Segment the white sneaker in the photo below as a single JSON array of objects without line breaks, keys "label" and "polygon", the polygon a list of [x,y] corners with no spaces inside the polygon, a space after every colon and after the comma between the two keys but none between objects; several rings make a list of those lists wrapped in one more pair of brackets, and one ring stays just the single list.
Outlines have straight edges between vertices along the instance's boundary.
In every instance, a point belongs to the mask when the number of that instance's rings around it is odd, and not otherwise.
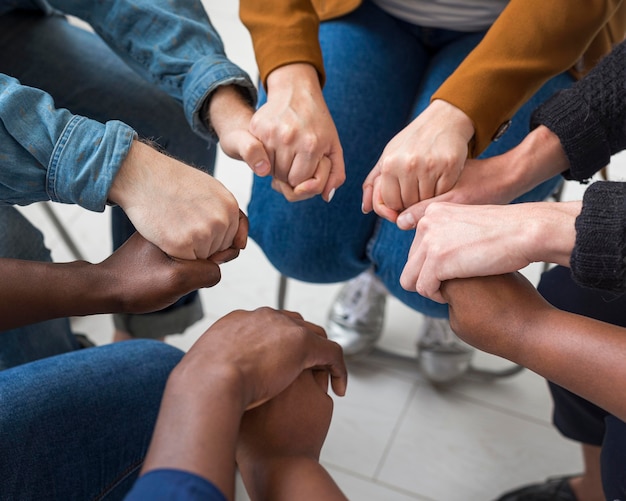
[{"label": "white sneaker", "polygon": [[425,376],[433,383],[446,383],[457,379],[468,371],[475,349],[457,337],[451,328],[448,319],[442,318],[424,317],[424,321],[419,339],[417,344],[418,352],[417,358],[421,369]]},{"label": "white sneaker", "polygon": [[382,334],[385,311],[387,290],[371,269],[362,273],[355,278],[347,282],[340,290],[329,311],[326,329],[328,337],[342,346],[344,354],[347,358],[365,354],[373,349]]}]

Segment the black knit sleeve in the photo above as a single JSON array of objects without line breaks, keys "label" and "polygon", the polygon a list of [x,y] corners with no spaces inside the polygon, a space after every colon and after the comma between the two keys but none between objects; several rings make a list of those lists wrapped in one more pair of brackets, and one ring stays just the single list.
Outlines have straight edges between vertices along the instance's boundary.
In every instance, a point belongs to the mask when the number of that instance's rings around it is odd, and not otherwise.
[{"label": "black knit sleeve", "polygon": [[576,242],[571,256],[570,265],[574,281],[583,286],[614,291],[626,291],[626,183],[598,181],[590,185],[585,191],[582,210],[576,221]]},{"label": "black knit sleeve", "polygon": [[568,179],[586,180],[608,164],[612,155],[626,148],[626,41],[620,44],[607,56],[584,78],[575,84],[569,89],[559,92],[535,110],[531,118],[531,129],[543,124],[559,137],[570,164],[570,170],[564,174]]}]

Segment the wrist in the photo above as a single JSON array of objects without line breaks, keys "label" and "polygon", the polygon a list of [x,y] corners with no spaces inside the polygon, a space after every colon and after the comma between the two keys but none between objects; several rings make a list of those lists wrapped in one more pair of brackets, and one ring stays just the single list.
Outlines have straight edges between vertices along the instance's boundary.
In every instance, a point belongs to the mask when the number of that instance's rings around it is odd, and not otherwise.
[{"label": "wrist", "polygon": [[454,105],[442,99],[434,99],[429,106],[429,111],[438,116],[445,122],[447,127],[451,127],[468,143],[471,141],[475,133],[475,130],[473,122],[469,116],[462,110]]},{"label": "wrist", "polygon": [[210,130],[214,130],[219,139],[228,129],[237,128],[242,128],[247,129],[250,120],[255,111],[248,101],[248,96],[245,90],[239,86],[235,85],[218,86],[207,99],[204,108],[203,119]]},{"label": "wrist", "polygon": [[267,80],[268,98],[270,92],[280,92],[286,90],[298,90],[310,92],[312,91],[321,93],[321,86],[318,73],[313,65],[306,63],[294,63],[288,65],[282,66],[276,69],[268,76]]},{"label": "wrist", "polygon": [[558,137],[545,126],[539,126],[528,134],[519,146],[511,150],[514,154],[513,162],[518,163],[522,166],[519,171],[519,185],[524,187],[527,191],[556,175],[561,174],[569,169],[569,163]]},{"label": "wrist", "polygon": [[141,179],[149,173],[142,172],[144,165],[150,164],[151,156],[159,154],[152,147],[138,140],[134,140],[114,179],[108,194],[108,200],[124,209],[127,203],[132,203],[137,187],[141,185],[146,179]]},{"label": "wrist", "polygon": [[528,232],[521,245],[529,246],[530,262],[547,262],[569,267],[570,257],[575,244],[576,236],[575,221],[581,209],[581,202],[576,201],[572,202],[539,202],[531,204],[533,212],[528,219]]}]

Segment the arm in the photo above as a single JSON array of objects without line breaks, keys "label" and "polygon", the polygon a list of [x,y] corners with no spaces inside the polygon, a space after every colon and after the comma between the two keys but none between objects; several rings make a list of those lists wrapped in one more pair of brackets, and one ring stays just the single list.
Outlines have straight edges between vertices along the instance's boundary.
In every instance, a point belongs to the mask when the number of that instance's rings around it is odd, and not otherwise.
[{"label": "arm", "polygon": [[429,206],[416,228],[415,236],[400,280],[403,288],[415,291],[440,302],[445,302],[439,290],[442,282],[455,278],[495,275],[519,270],[533,262],[552,262],[568,266],[576,238],[575,221],[581,210],[581,202],[553,203],[540,202],[495,206],[473,206],[439,203]]},{"label": "arm", "polygon": [[518,274],[450,281],[443,284],[443,293],[450,306],[450,319],[453,330],[464,340],[480,349],[503,357],[520,364],[600,406],[622,419],[626,419],[626,367],[623,362],[626,355],[626,331],[620,327],[555,309],[544,300],[527,280]]},{"label": "arm", "polygon": [[291,201],[301,200],[320,194],[324,200],[330,201],[335,190],[343,184],[345,177],[343,154],[336,129],[323,97],[322,88],[324,77],[321,51],[317,35],[319,20],[310,0],[269,1],[262,4],[249,0],[243,0],[240,4],[240,15],[251,34],[262,81],[267,91],[267,102],[256,112],[249,130],[264,143],[272,164],[273,187]]},{"label": "arm", "polygon": [[[540,86],[550,78],[571,68],[577,64],[594,38],[614,15],[624,16],[624,9],[620,0],[579,0],[575,2],[568,0],[558,0],[546,4],[540,0],[511,0],[479,45],[468,56],[433,96],[433,100],[442,99],[462,110],[474,123],[475,132],[470,156],[477,156],[489,145],[497,129],[511,118],[516,110],[533,95]],[[622,16],[622,32],[613,33],[612,43],[620,42],[624,37]],[[584,60],[587,69],[595,65],[598,60]],[[475,92],[475,86],[469,82],[479,82],[483,92]]]},{"label": "arm", "polygon": [[226,57],[222,40],[210,21],[200,0],[185,1],[181,0],[122,0],[111,4],[107,2],[86,2],[79,0],[48,0],[51,6],[67,14],[75,16],[89,23],[97,34],[130,66],[147,80],[152,82],[181,103],[188,121],[195,133],[209,140],[215,139],[210,123],[206,122],[202,113],[205,102],[219,86],[236,85],[246,97],[247,103],[253,107],[256,101],[256,91],[249,76]]},{"label": "arm", "polygon": [[473,204],[507,203],[553,176],[560,173],[571,179],[584,180],[608,165],[612,155],[626,148],[626,42],[622,42],[584,78],[576,83],[569,89],[559,92],[536,109],[531,119],[532,132],[516,147],[504,154],[482,160],[468,160],[459,180],[452,190],[433,199],[421,202],[409,208],[398,217],[397,224],[402,229],[414,228],[429,204],[436,201]]},{"label": "arm", "polygon": [[207,174],[171,158],[136,140],[135,132],[125,124],[114,120],[105,124],[55,108],[52,98],[44,92],[21,84],[13,78],[0,74],[0,200],[4,203],[25,205],[37,201],[46,200],[77,204],[89,210],[103,211],[107,202],[117,203],[125,210],[133,223],[145,237],[170,255],[182,258],[206,257],[232,246],[239,231],[239,211],[236,199],[221,183]]},{"label": "arm", "polygon": [[[1,275],[0,300],[0,330],[6,329],[54,318],[104,313],[141,313],[159,310],[173,303],[185,294],[202,287],[211,287],[220,281],[219,264],[234,258],[239,251],[233,250],[216,256],[211,260],[183,261],[171,258],[138,234],[134,235],[111,256],[101,263],[93,264],[84,261],[68,263],[44,263],[4,258],[0,260]],[[41,287],[43,283],[63,284],[51,293],[50,289]]]},{"label": "arm", "polygon": [[[579,60],[593,39],[620,7],[621,2],[592,1],[576,7],[567,1],[552,2],[547,6],[537,0],[530,2],[515,0],[510,2],[478,45],[433,95],[430,106],[388,144],[372,172],[365,181],[363,205],[366,211],[373,210],[394,223],[400,212],[418,202],[444,193],[453,187],[461,175],[468,152],[470,157],[479,155],[493,139],[498,128],[505,124],[524,103],[550,78],[570,68]],[[617,33],[615,43],[624,37]]]},{"label": "arm", "polygon": [[[200,476],[213,482],[229,499],[233,499],[236,442],[241,419],[245,409],[261,405],[285,390],[306,369],[315,367],[323,369],[326,377],[330,374],[334,391],[341,396],[345,393],[346,371],[340,347],[333,342],[326,340],[322,329],[304,321],[296,314],[263,308],[252,312],[236,311],[219,320],[204,333],[179,364],[168,380],[155,430],[142,473],[165,469],[183,470]],[[172,429],[179,430],[174,435]]]}]

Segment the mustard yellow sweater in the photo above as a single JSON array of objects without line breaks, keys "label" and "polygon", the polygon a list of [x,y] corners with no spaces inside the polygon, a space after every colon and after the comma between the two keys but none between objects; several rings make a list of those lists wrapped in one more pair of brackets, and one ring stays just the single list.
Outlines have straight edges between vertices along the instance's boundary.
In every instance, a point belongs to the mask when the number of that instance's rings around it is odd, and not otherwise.
[{"label": "mustard yellow sweater", "polygon": [[[479,45],[433,95],[431,99],[441,99],[453,104],[465,112],[474,122],[475,135],[470,145],[470,156],[477,156],[489,145],[497,131],[548,79],[569,69],[577,79],[587,73],[613,46],[624,39],[626,28],[626,3],[621,0],[511,0]],[[280,66],[298,62],[310,63],[316,67],[323,85],[325,77],[320,46],[317,37],[319,22],[346,14],[357,8],[362,0],[240,0],[240,16],[251,35],[261,78],[264,84],[269,73]]]}]

